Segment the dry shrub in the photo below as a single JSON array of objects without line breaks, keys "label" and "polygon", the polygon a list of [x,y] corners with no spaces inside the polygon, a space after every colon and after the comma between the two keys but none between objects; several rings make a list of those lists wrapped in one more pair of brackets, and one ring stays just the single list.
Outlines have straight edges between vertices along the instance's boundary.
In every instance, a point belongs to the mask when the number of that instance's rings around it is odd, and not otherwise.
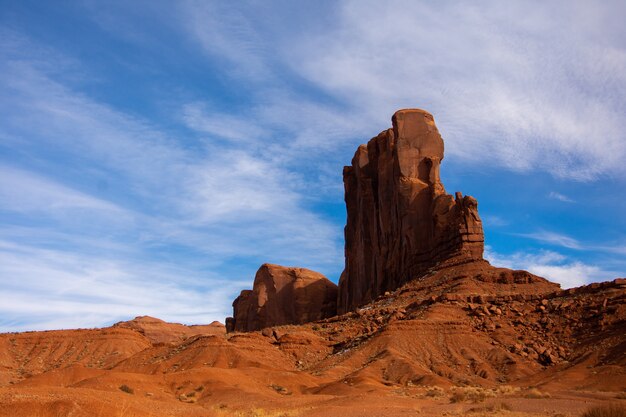
[{"label": "dry shrub", "polygon": [[618,399],[626,399],[626,392],[620,392],[622,393],[618,393],[615,398]]},{"label": "dry shrub", "polygon": [[610,404],[608,405],[602,405],[593,407],[589,409],[582,414],[582,417],[626,417],[626,407],[618,404]]},{"label": "dry shrub", "polygon": [[468,411],[473,413],[476,412],[486,412],[490,413],[506,411],[512,411],[512,407],[508,404],[503,402],[501,403],[493,404],[485,406],[479,407],[470,408]]},{"label": "dry shrub", "polygon": [[530,388],[524,393],[524,397],[526,398],[533,399],[541,399],[550,398],[550,395],[547,393],[545,393],[536,388]]},{"label": "dry shrub", "polygon": [[499,395],[512,395],[517,393],[521,390],[520,389],[519,387],[515,387],[508,385],[501,385],[496,388],[496,393]]},{"label": "dry shrub", "polygon": [[458,387],[453,389],[450,399],[451,403],[456,403],[460,402],[469,401],[476,403],[484,402],[487,398],[496,397],[494,391],[486,389],[479,387]]},{"label": "dry shrub", "polygon": [[270,387],[278,393],[284,395],[291,395],[292,393],[286,388],[282,386],[275,384],[271,384]]},{"label": "dry shrub", "polygon": [[228,414],[236,417],[294,417],[299,415],[301,411],[295,410],[267,410],[258,408],[256,409],[252,409],[245,411],[238,411],[233,414]]},{"label": "dry shrub", "polygon": [[444,395],[444,389],[438,386],[431,386],[427,390],[426,389],[425,396],[430,397],[440,397]]},{"label": "dry shrub", "polygon": [[134,390],[132,388],[125,384],[124,384],[120,386],[119,385],[119,389],[124,392],[130,394],[134,394]]}]

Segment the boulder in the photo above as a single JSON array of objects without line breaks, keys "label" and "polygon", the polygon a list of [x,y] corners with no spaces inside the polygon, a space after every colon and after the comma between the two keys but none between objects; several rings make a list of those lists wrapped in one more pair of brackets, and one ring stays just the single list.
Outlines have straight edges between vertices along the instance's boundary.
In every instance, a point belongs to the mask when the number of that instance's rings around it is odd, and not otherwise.
[{"label": "boulder", "polygon": [[293,324],[301,324],[326,318],[336,315],[337,286],[320,273],[304,268],[287,267],[270,264],[263,264],[256,274],[252,290],[243,290],[233,303],[234,317],[226,319],[227,331],[253,331],[273,326]]},{"label": "boulder", "polygon": [[408,281],[418,277],[442,262],[461,262],[482,259],[484,243],[483,228],[477,209],[477,200],[457,192],[454,196],[447,194],[440,179],[439,171],[444,155],[444,144],[431,114],[418,108],[397,111],[392,118],[392,128],[384,131],[357,150],[350,166],[344,168],[343,176],[347,209],[347,224],[345,228],[345,268],[339,282],[338,313],[346,313],[388,291],[393,291]]}]

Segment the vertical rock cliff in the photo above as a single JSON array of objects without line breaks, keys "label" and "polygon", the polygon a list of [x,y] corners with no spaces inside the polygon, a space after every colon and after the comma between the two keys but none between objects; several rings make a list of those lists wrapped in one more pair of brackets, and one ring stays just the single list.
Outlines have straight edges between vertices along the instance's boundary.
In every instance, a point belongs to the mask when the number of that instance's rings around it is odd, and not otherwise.
[{"label": "vertical rock cliff", "polygon": [[392,118],[392,127],[358,148],[350,166],[345,168],[343,173],[347,211],[347,224],[345,228],[345,268],[339,282],[338,311],[341,314],[370,301],[386,291],[393,290],[411,279],[418,277],[429,269],[445,261],[458,262],[482,259],[484,241],[482,225],[477,209],[477,201],[469,196],[447,194],[440,180],[439,169],[444,156],[444,144],[431,114],[418,108],[397,111]]},{"label": "vertical rock cliff", "polygon": [[300,324],[315,321],[334,316],[336,312],[337,286],[320,273],[303,268],[293,268],[270,264],[263,264],[256,274],[252,290],[243,290],[239,296],[233,301],[234,317],[226,319],[227,331],[253,331],[272,326],[290,324]]}]

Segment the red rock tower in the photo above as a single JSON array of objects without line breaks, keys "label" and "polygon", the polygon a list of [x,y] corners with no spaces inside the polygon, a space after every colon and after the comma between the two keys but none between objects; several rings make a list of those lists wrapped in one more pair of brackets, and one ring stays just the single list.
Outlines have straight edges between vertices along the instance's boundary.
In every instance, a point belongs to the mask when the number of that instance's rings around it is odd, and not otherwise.
[{"label": "red rock tower", "polygon": [[455,197],[446,193],[439,175],[439,168],[444,156],[444,144],[431,114],[421,109],[398,110],[392,117],[392,127],[358,148],[350,166],[344,168],[343,174],[347,209],[347,224],[345,228],[345,268],[339,282],[338,313],[344,313],[372,300],[386,291],[392,291],[411,279],[417,278],[431,268],[443,262],[460,262],[482,259],[484,243],[482,224],[477,211],[477,200],[457,192]]}]

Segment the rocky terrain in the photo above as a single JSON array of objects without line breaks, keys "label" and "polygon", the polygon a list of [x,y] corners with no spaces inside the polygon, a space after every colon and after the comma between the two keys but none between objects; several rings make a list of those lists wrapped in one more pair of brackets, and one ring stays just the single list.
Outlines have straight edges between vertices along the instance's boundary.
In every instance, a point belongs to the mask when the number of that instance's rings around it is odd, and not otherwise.
[{"label": "rocky terrain", "polygon": [[626,404],[626,278],[566,290],[529,272],[494,267],[482,258],[484,238],[476,200],[468,196],[447,194],[438,176],[443,154],[443,142],[430,114],[421,110],[401,110],[394,115],[391,127],[358,149],[350,167],[344,169],[347,211],[345,269],[337,287],[321,274],[306,269],[265,264],[257,271],[252,290],[244,290],[233,303],[233,316],[222,323],[190,327],[143,316],[102,329],[31,332],[0,335],[0,416],[444,416],[578,416],[589,407],[600,404]]}]

